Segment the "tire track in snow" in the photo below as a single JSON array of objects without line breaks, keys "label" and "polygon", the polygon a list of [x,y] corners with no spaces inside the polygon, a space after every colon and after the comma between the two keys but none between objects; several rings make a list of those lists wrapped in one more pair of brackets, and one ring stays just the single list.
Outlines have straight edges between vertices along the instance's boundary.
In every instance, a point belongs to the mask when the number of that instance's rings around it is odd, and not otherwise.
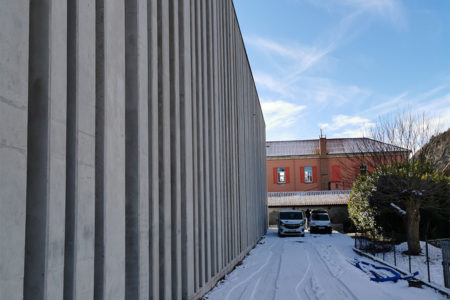
[{"label": "tire track in snow", "polygon": [[312,254],[315,249],[312,245],[308,243],[307,249],[305,249],[306,254],[308,262],[308,266],[304,276],[297,284],[295,288],[296,295],[299,299],[303,299],[300,292],[299,293],[299,288],[303,286],[303,292],[306,297],[311,300],[319,300],[328,299],[326,292],[321,286],[315,277],[323,277],[323,273],[318,276],[314,270],[311,270],[313,263],[318,263],[317,259],[312,258],[310,254]]},{"label": "tire track in snow", "polygon": [[273,298],[274,300],[276,295],[279,288],[279,282],[281,269],[282,265],[283,253],[284,253],[285,241],[283,241],[282,244],[280,252],[280,257],[277,270],[275,286]]},{"label": "tire track in snow", "polygon": [[311,271],[310,272],[311,266],[311,264],[309,252],[306,252],[306,255],[308,263],[307,269],[304,274],[304,275],[300,281],[297,284],[295,288],[295,291],[298,299],[300,300],[302,299],[300,293],[298,292],[298,288],[300,287],[307,277]]},{"label": "tire track in snow", "polygon": [[[344,288],[340,291],[345,293],[343,294],[348,294],[349,297],[350,295],[353,299],[358,300],[358,299],[353,293],[349,287],[338,277],[334,275],[326,261],[323,259],[319,253],[320,253],[317,248],[313,245],[312,246],[316,252],[316,256],[321,260],[325,267],[328,271],[331,276],[332,277],[341,284],[339,285],[335,285],[339,288],[343,287]],[[348,297],[345,298],[348,299]]]},{"label": "tire track in snow", "polygon": [[[326,263],[329,268],[328,268],[334,276],[338,277],[342,275],[349,268],[344,264],[342,264],[343,261],[347,261],[347,258],[337,251],[330,245],[326,245],[326,246],[317,247],[315,248],[319,250],[317,252],[322,259],[326,261]],[[338,259],[341,260],[341,263],[336,262]],[[331,253],[332,252],[334,253],[333,257]]]},{"label": "tire track in snow", "polygon": [[259,286],[260,280],[261,282],[261,277],[259,278],[258,279],[252,291],[250,298],[250,300],[253,300],[256,293],[256,291]]},{"label": "tire track in snow", "polygon": [[274,242],[270,247],[269,252],[270,250],[270,254],[267,258],[263,265],[262,265],[251,275],[245,280],[234,286],[233,286],[227,294],[225,298],[225,300],[228,300],[230,296],[233,292],[236,289],[249,281],[264,268],[267,266],[273,255],[273,253],[272,249],[276,244],[276,242]]}]

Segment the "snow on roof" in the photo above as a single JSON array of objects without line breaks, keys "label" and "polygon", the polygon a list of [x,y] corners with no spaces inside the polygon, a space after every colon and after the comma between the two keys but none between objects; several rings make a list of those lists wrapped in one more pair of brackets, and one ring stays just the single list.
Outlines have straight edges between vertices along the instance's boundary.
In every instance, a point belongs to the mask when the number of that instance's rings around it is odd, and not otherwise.
[{"label": "snow on roof", "polygon": [[321,191],[299,192],[268,192],[268,206],[317,206],[340,205],[347,205],[349,200],[350,194],[350,190],[342,190],[338,191]]},{"label": "snow on roof", "polygon": [[[326,139],[327,154],[338,154],[361,153],[386,152],[404,152],[409,150],[397,146],[366,138],[342,138],[338,139]],[[319,155],[319,139],[315,140],[305,140],[283,141],[270,141],[266,142],[266,155],[269,157],[286,156]]]}]

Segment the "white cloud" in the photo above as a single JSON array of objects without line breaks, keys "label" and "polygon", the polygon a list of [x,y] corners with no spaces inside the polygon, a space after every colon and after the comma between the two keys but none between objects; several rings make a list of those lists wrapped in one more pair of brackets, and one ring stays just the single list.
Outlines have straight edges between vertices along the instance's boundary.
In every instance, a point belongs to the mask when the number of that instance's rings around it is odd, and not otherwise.
[{"label": "white cloud", "polygon": [[[254,46],[255,48],[269,56],[276,58],[279,64],[278,69],[287,71],[285,75],[289,75],[285,79],[291,78],[293,73],[297,75],[303,73],[318,62],[331,50],[327,47],[323,48],[312,46],[306,46],[293,43],[282,43],[260,37],[244,37],[246,45]],[[284,59],[283,61],[279,60],[280,58]]]},{"label": "white cloud", "polygon": [[372,126],[366,125],[368,126],[363,126],[358,128],[350,129],[345,130],[341,132],[333,134],[333,137],[346,138],[361,137],[368,136],[370,133],[370,128],[374,127]]},{"label": "white cloud", "polygon": [[273,92],[280,96],[287,98],[287,97],[291,98],[295,97],[291,86],[286,85],[284,81],[277,78],[273,76],[263,72],[254,72],[254,79],[257,86],[258,90],[263,89]]},{"label": "white cloud", "polygon": [[384,117],[390,115],[395,115],[406,111],[415,114],[425,114],[435,126],[444,130],[450,127],[450,86],[441,85],[416,95],[411,95],[411,92],[404,92],[385,101],[380,97],[380,104],[370,107],[362,112],[361,113],[362,116]]},{"label": "white cloud", "polygon": [[[405,92],[381,104],[372,107],[361,113],[356,116],[351,116],[340,114],[332,117],[332,122],[319,123],[318,126],[327,132],[331,133],[332,137],[354,137],[367,136],[372,128],[376,126],[375,119],[394,117],[403,113],[419,116],[423,114],[430,126],[431,133],[437,133],[447,130],[450,126],[450,92],[447,91],[450,87],[440,86],[417,95],[408,97],[408,93]],[[436,95],[440,92],[444,92],[442,95]]]},{"label": "white cloud", "polygon": [[366,136],[371,128],[376,125],[368,119],[358,116],[350,116],[341,114],[332,117],[332,123],[319,123],[318,126],[323,129],[325,133],[327,132],[331,132],[333,137],[357,137]]},{"label": "white cloud", "polygon": [[360,117],[358,116],[349,116],[341,114],[332,117],[332,124],[324,123],[319,124],[322,128],[331,130],[332,131],[338,130],[344,127],[351,126],[372,126],[373,122],[372,124],[369,119]]},{"label": "white cloud", "polygon": [[383,115],[397,111],[403,106],[407,105],[407,98],[408,92],[404,92],[387,100],[379,101],[377,102],[381,102],[381,103],[371,107],[361,112],[361,115],[365,115],[378,116]]},{"label": "white cloud", "polygon": [[307,107],[302,105],[298,105],[285,101],[281,100],[271,101],[267,101],[261,100],[261,104],[265,119],[266,123],[267,130],[275,128],[289,127],[295,123],[298,120],[300,112],[304,110]]},{"label": "white cloud", "polygon": [[323,7],[329,11],[336,11],[337,8],[350,9],[366,14],[379,17],[386,20],[390,22],[395,26],[400,29],[404,29],[407,23],[406,21],[405,10],[404,6],[401,0],[342,0],[338,1],[320,0],[310,0],[310,4],[311,3],[317,6]]},{"label": "white cloud", "polygon": [[426,114],[430,119],[431,125],[439,129],[439,131],[444,131],[450,127],[450,93],[447,93],[439,97],[430,99],[426,99],[423,104],[417,105],[414,109],[416,112]]},{"label": "white cloud", "polygon": [[363,101],[369,97],[373,92],[355,85],[342,85],[330,79],[315,77],[302,77],[297,83],[297,95],[302,99],[314,102],[324,107],[330,107],[328,106],[339,107],[348,103],[354,103]]}]

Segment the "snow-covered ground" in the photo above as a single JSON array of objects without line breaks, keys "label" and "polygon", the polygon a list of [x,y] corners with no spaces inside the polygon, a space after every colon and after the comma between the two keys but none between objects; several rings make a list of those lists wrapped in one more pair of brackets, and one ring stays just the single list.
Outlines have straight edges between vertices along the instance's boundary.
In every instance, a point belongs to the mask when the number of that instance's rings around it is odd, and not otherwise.
[{"label": "snow-covered ground", "polygon": [[[352,251],[353,241],[350,237],[335,232],[331,235],[323,235],[306,233],[305,237],[291,237],[279,238],[276,233],[276,229],[270,229],[264,239],[252,250],[244,261],[209,293],[203,298],[210,300],[218,299],[223,300],[231,300],[242,299],[249,300],[278,299],[392,299],[446,299],[431,288],[425,287],[421,289],[409,287],[407,281],[376,283],[371,281],[367,275],[350,263],[357,255]],[[369,259],[359,258],[366,261]]]},{"label": "snow-covered ground", "polygon": [[[428,246],[428,250],[430,262],[430,281],[439,285],[444,286],[444,282],[442,260],[442,250],[429,244]],[[425,242],[421,241],[422,255],[416,256],[411,256],[411,272],[419,271],[418,277],[424,281],[428,281],[427,266],[426,261],[425,250],[426,246]],[[408,247],[406,242],[396,246],[396,265],[401,269],[409,273],[409,266],[408,255],[404,254]],[[394,265],[394,254],[392,250],[391,252],[385,253],[384,259],[388,264]],[[383,259],[383,253],[379,253],[375,256],[378,258]]]}]

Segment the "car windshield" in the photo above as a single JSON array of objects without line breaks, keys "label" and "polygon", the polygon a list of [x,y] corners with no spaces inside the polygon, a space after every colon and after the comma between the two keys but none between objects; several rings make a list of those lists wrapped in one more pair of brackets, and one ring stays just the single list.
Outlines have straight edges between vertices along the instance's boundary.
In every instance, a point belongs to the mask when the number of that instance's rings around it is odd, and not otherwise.
[{"label": "car windshield", "polygon": [[328,215],[324,214],[312,214],[312,220],[316,220],[323,221],[329,220],[329,219]]},{"label": "car windshield", "polygon": [[294,220],[303,219],[303,217],[302,212],[280,212],[280,219],[289,220]]}]

